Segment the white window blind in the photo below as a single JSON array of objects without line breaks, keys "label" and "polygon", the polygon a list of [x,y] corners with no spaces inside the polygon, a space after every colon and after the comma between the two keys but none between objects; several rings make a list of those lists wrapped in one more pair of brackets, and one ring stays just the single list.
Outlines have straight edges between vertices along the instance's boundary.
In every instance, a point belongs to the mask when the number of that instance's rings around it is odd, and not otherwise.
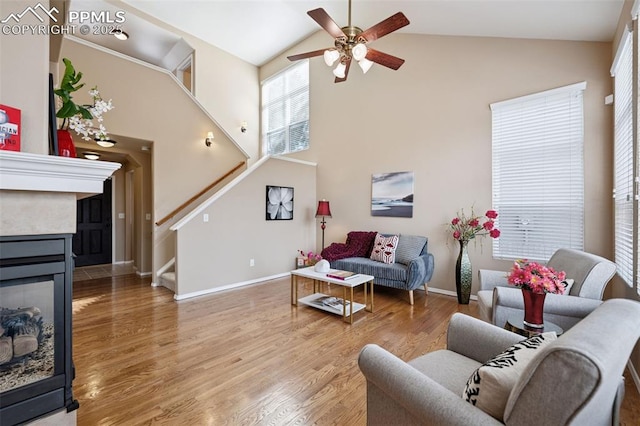
[{"label": "white window blind", "polygon": [[304,60],[290,67],[263,83],[262,88],[262,136],[263,150],[265,154],[277,155],[307,149],[309,145],[309,75],[308,60]]},{"label": "white window blind", "polygon": [[618,267],[618,274],[628,285],[633,285],[634,260],[633,255],[634,238],[633,215],[633,72],[633,40],[630,32],[626,34],[621,41],[611,74],[615,77],[614,86],[614,204],[615,236],[615,262]]},{"label": "white window blind", "polygon": [[587,87],[585,82],[492,104],[492,159],[493,206],[498,212],[497,226],[501,231],[501,237],[493,240],[493,252],[495,258],[510,259],[526,258],[533,260],[546,261],[559,247],[583,249],[584,229],[583,91]]}]

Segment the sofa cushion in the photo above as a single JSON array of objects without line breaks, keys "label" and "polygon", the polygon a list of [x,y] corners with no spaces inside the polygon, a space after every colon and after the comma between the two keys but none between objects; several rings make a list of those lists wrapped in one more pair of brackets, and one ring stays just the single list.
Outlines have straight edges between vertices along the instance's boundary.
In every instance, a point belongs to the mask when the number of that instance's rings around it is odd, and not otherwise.
[{"label": "sofa cushion", "polygon": [[395,262],[395,254],[399,239],[397,235],[388,236],[388,237],[378,234],[375,239],[372,251],[370,257],[373,260],[385,263],[386,264],[391,264]]},{"label": "sofa cushion", "polygon": [[332,268],[351,271],[360,274],[372,275],[376,278],[375,283],[380,279],[387,280],[406,282],[408,278],[408,267],[400,263],[386,264],[366,258],[358,257],[351,257],[353,258],[341,259],[330,263]]},{"label": "sofa cushion", "polygon": [[529,363],[542,349],[556,339],[556,332],[549,332],[526,339],[510,347],[485,363],[474,372],[469,379],[462,395],[463,399],[481,409],[502,422],[506,405],[511,391],[518,379]]},{"label": "sofa cushion", "polygon": [[420,256],[428,239],[423,236],[408,235],[400,234],[397,249],[396,248],[395,262],[407,265],[413,260]]}]

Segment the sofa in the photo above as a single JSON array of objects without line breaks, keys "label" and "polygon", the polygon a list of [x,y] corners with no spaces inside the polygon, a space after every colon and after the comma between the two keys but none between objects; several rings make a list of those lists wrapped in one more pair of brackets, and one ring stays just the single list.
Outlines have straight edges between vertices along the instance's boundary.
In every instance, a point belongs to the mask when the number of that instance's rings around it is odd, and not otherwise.
[{"label": "sofa", "polygon": [[[616,272],[616,264],[605,258],[579,250],[560,248],[552,256],[546,264],[558,271],[565,271],[567,279],[573,279],[573,284],[567,295],[547,294],[545,298],[544,309],[544,320],[552,322],[567,330],[573,326],[601,304],[604,294],[605,288]],[[480,288],[477,295],[480,318],[497,326],[504,326],[509,316],[516,314],[523,315],[523,299],[521,290],[507,284],[507,272],[480,269],[479,274]]]},{"label": "sofa", "polygon": [[624,299],[609,299],[568,331],[556,338],[548,338],[547,344],[535,346],[532,338],[519,342],[524,337],[460,313],[453,314],[449,324],[446,349],[433,351],[406,362],[374,344],[365,345],[357,362],[366,379],[367,425],[503,425],[618,425],[620,405],[624,395],[623,371],[640,334],[640,302]]},{"label": "sofa", "polygon": [[[410,304],[414,305],[413,291],[423,286],[426,292],[434,270],[434,256],[428,252],[428,237],[404,234],[383,234],[373,231],[353,231],[348,233],[346,243],[333,243],[322,251],[321,256],[330,262],[331,268],[375,276],[374,284],[408,291]],[[384,260],[374,260],[376,239],[381,240],[395,241],[394,236],[397,240],[392,257],[384,256]],[[385,250],[390,247],[391,242],[385,245]]]}]

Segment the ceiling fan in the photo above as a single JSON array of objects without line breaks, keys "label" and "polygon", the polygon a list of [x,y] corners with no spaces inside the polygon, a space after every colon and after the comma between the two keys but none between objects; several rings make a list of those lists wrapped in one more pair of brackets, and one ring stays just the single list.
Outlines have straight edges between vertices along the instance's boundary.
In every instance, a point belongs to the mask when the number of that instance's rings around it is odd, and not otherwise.
[{"label": "ceiling fan", "polygon": [[326,65],[331,66],[338,60],[338,64],[332,73],[336,76],[335,83],[346,81],[352,60],[355,59],[365,74],[374,62],[392,69],[396,70],[404,63],[403,59],[367,47],[366,44],[374,41],[411,23],[401,11],[397,13],[364,31],[358,27],[351,25],[351,0],[349,0],[348,25],[340,28],[324,9],[320,8],[308,11],[307,14],[335,39],[333,48],[323,49],[299,54],[286,57],[291,61],[295,61],[312,57],[323,55]]}]

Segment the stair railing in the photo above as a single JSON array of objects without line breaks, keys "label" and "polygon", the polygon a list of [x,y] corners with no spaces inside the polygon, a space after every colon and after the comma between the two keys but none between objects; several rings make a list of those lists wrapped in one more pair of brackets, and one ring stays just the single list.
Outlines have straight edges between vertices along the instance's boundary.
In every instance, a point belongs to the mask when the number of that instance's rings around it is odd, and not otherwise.
[{"label": "stair railing", "polygon": [[165,223],[171,219],[183,210],[200,197],[202,196],[212,189],[245,165],[246,161],[242,161],[237,165],[205,188],[179,206],[167,215],[155,223],[158,227]]}]

